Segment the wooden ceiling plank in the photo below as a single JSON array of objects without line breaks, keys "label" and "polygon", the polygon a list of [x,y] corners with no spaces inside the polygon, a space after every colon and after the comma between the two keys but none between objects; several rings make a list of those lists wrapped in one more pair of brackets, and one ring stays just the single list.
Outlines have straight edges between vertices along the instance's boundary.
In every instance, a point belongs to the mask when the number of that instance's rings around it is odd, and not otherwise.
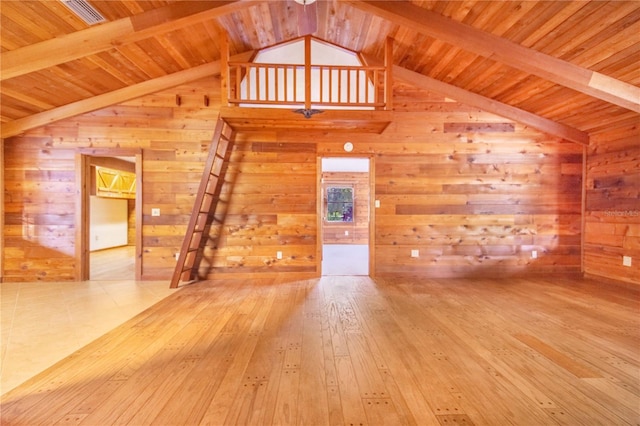
[{"label": "wooden ceiling plank", "polygon": [[[560,58],[565,53],[564,46],[569,45],[573,46],[574,39],[582,39],[582,33],[592,30],[581,26],[582,22],[589,22],[592,26],[596,22],[604,19],[603,11],[606,11],[606,2],[585,2],[584,6],[578,9],[572,14],[564,19],[560,22],[540,40],[532,48],[537,51]],[[578,28],[583,29],[579,33],[573,32]]]},{"label": "wooden ceiling plank", "polygon": [[[566,50],[566,52],[561,58],[568,61],[576,61],[575,63],[585,67],[590,67],[595,63],[603,61],[608,57],[629,47],[638,44],[640,31],[640,8],[635,12],[612,24],[595,35],[578,44],[574,42],[571,50]],[[637,57],[630,56],[626,58],[628,62],[633,62],[637,67]]]},{"label": "wooden ceiling plank", "polygon": [[469,68],[475,71],[472,73],[463,73],[457,76],[456,77],[456,85],[463,87],[470,91],[476,91],[475,88],[484,84],[494,73],[501,65],[492,60],[486,58],[478,55],[470,65],[469,63]]},{"label": "wooden ceiling plank", "polygon": [[143,47],[145,43],[141,42],[119,47],[112,55],[116,58],[120,59],[124,67],[126,65],[127,69],[134,73],[136,77],[141,79],[141,81],[150,78],[157,78],[167,74],[162,67],[158,64],[157,59],[155,61]]},{"label": "wooden ceiling plank", "polygon": [[25,103],[36,107],[45,110],[50,109],[56,106],[41,99],[32,96],[32,93],[25,93],[21,91],[6,87],[2,86],[2,95],[10,97]]},{"label": "wooden ceiling plank", "polygon": [[139,15],[132,16],[61,36],[11,51],[3,52],[0,58],[1,68],[0,81],[8,79],[108,50],[116,46],[131,43],[169,31],[181,28],[228,13],[241,7],[246,7],[246,2],[233,1],[187,2],[178,2],[163,8],[152,10]]},{"label": "wooden ceiling plank", "polygon": [[[167,89],[213,75],[220,74],[220,60],[143,82],[107,93],[99,95],[27,117],[9,122],[3,124],[0,134],[1,139],[17,135],[31,129],[49,124],[53,122],[93,111]],[[242,61],[253,55],[253,50],[231,57],[232,61]]]},{"label": "wooden ceiling plank", "polygon": [[518,44],[525,45],[523,41],[539,28],[553,18],[555,14],[560,13],[563,6],[557,2],[532,2],[533,6],[525,15],[520,17],[510,28],[500,35]]},{"label": "wooden ceiling plank", "polygon": [[49,124],[53,122],[89,112],[138,97],[166,89],[213,74],[219,73],[219,62],[214,62],[144,82],[131,86],[66,105],[21,119],[2,124],[1,138],[5,138],[17,135],[27,130]]},{"label": "wooden ceiling plank", "polygon": [[[620,37],[620,34],[636,23],[640,17],[640,11],[636,2],[616,2],[607,3],[595,13],[585,17],[578,22],[569,30],[572,35],[563,39],[562,43],[554,43],[550,45],[553,49],[546,52],[558,58],[584,66],[581,62],[586,62],[594,53],[588,54],[588,50],[595,47],[595,52],[599,55],[611,55],[607,48],[614,42],[613,37]],[[629,45],[638,42],[637,26],[634,33],[632,28],[630,33],[624,35]]]},{"label": "wooden ceiling plank", "polygon": [[40,70],[66,62],[113,48],[111,41],[129,33],[133,31],[128,18],[113,22],[27,46],[13,51],[3,52],[0,60],[2,61],[0,78],[2,81]]},{"label": "wooden ceiling plank", "polygon": [[629,47],[616,52],[603,61],[599,62],[592,67],[595,69],[606,69],[615,68],[615,74],[624,76],[625,81],[640,81],[640,68],[637,61],[627,61],[627,58],[635,58],[640,57],[640,43],[637,43]]},{"label": "wooden ceiling plank", "polygon": [[99,55],[93,55],[87,59],[96,65],[116,79],[123,85],[132,85],[137,83],[138,81],[134,80],[131,75],[123,70],[123,66],[118,62],[113,63],[106,58]]},{"label": "wooden ceiling plank", "polygon": [[537,14],[538,18],[531,23],[532,32],[526,35],[520,44],[523,46],[533,48],[537,50],[544,51],[543,46],[553,40],[557,34],[555,31],[560,27],[562,23],[569,19],[587,4],[587,2],[537,2],[540,4],[552,4],[552,9],[550,14],[543,13]]},{"label": "wooden ceiling plank", "polygon": [[29,2],[17,1],[13,2],[4,1],[1,3],[3,18],[2,25],[4,33],[6,27],[13,32],[26,36],[21,42],[26,43],[31,43],[54,37],[60,34],[57,30],[51,31],[51,26],[47,23],[43,25],[39,25],[31,20],[27,14],[23,13],[23,9],[31,10],[38,5],[34,2]]},{"label": "wooden ceiling plank", "polygon": [[480,108],[488,112],[528,125],[546,133],[566,139],[570,141],[586,145],[588,144],[589,138],[588,134],[576,129],[531,113],[468,91],[398,66],[394,66],[393,72],[395,77],[405,81],[417,87],[438,93],[451,98],[468,105]]},{"label": "wooden ceiling plank", "polygon": [[408,2],[392,2],[343,0],[347,3],[366,12],[375,14],[381,17],[424,34],[430,35],[448,43],[498,61],[512,67],[538,76],[596,98],[618,105],[636,112],[640,112],[640,88],[632,85],[517,44],[497,36],[454,21]]}]

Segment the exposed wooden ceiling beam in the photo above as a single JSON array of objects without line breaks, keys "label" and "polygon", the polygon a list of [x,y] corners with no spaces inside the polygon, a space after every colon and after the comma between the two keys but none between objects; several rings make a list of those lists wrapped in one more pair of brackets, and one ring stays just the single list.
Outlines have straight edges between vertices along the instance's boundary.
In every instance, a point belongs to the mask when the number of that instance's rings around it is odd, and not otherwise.
[{"label": "exposed wooden ceiling beam", "polygon": [[[569,126],[545,118],[520,109],[471,92],[396,65],[393,68],[394,78],[402,80],[416,87],[442,95],[467,105],[479,108],[483,110],[532,127],[548,134],[585,145],[589,144],[589,134]],[[380,61],[368,58],[367,63],[373,64]]]},{"label": "exposed wooden ceiling beam", "polygon": [[640,112],[640,88],[619,80],[556,58],[517,44],[503,38],[455,21],[406,1],[364,1],[343,0],[351,5],[366,12],[374,14],[386,20],[436,38],[465,50],[475,53],[588,95],[636,112]]},{"label": "exposed wooden ceiling beam", "polygon": [[[220,74],[220,60],[157,78],[124,88],[89,98],[16,120],[2,124],[0,136],[6,138],[20,134],[30,129],[46,125],[57,121],[93,111],[170,88],[209,76]],[[253,56],[254,52],[250,51],[234,56],[232,60],[242,62]]]},{"label": "exposed wooden ceiling beam", "polygon": [[177,2],[165,7],[103,24],[7,52],[2,53],[0,57],[0,81],[40,70],[148,38],[166,32],[182,28],[223,15],[247,6],[247,2],[234,0],[230,1],[211,1]]}]

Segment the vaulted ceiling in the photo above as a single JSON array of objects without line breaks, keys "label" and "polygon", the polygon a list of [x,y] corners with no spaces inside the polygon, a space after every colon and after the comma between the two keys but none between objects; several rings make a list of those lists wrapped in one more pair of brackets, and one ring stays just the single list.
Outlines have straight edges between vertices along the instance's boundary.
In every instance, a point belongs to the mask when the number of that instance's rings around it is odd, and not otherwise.
[{"label": "vaulted ceiling", "polygon": [[[383,61],[387,36],[393,39],[394,76],[417,86],[544,129],[558,129],[555,133],[583,143],[585,135],[607,129],[640,124],[640,1],[631,1],[371,1],[320,0],[313,6],[317,11],[317,28],[313,36],[362,54],[369,61]],[[228,34],[230,55],[240,55],[299,37],[299,16],[302,7],[292,0],[249,1],[88,0],[107,20],[91,27],[72,14],[62,2],[51,0],[0,1],[1,31],[0,117],[3,137],[9,137],[39,125],[89,111],[220,72],[221,32]]]}]

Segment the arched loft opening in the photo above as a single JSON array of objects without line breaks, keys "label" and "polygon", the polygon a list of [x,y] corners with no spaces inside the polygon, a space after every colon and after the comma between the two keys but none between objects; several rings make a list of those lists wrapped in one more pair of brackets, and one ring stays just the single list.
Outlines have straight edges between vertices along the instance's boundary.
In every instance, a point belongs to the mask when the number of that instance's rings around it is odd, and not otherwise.
[{"label": "arched loft opening", "polygon": [[309,36],[298,39],[259,51],[252,62],[228,62],[228,76],[229,104],[247,107],[296,108],[349,109],[365,110],[386,109],[386,88],[390,72],[385,65],[365,65],[357,53]]}]

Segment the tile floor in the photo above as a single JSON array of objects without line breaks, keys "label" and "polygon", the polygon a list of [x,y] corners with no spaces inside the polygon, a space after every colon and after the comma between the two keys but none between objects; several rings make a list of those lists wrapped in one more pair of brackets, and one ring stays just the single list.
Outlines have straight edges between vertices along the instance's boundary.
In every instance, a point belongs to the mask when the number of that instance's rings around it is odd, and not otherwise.
[{"label": "tile floor", "polygon": [[346,245],[342,244],[323,244],[322,275],[326,276],[345,275],[360,275],[369,276],[369,247],[367,244],[363,245],[351,244]]},{"label": "tile floor", "polygon": [[176,291],[170,289],[167,281],[101,280],[81,282],[65,282],[1,283],[0,288],[0,344],[0,396],[40,372]]}]

